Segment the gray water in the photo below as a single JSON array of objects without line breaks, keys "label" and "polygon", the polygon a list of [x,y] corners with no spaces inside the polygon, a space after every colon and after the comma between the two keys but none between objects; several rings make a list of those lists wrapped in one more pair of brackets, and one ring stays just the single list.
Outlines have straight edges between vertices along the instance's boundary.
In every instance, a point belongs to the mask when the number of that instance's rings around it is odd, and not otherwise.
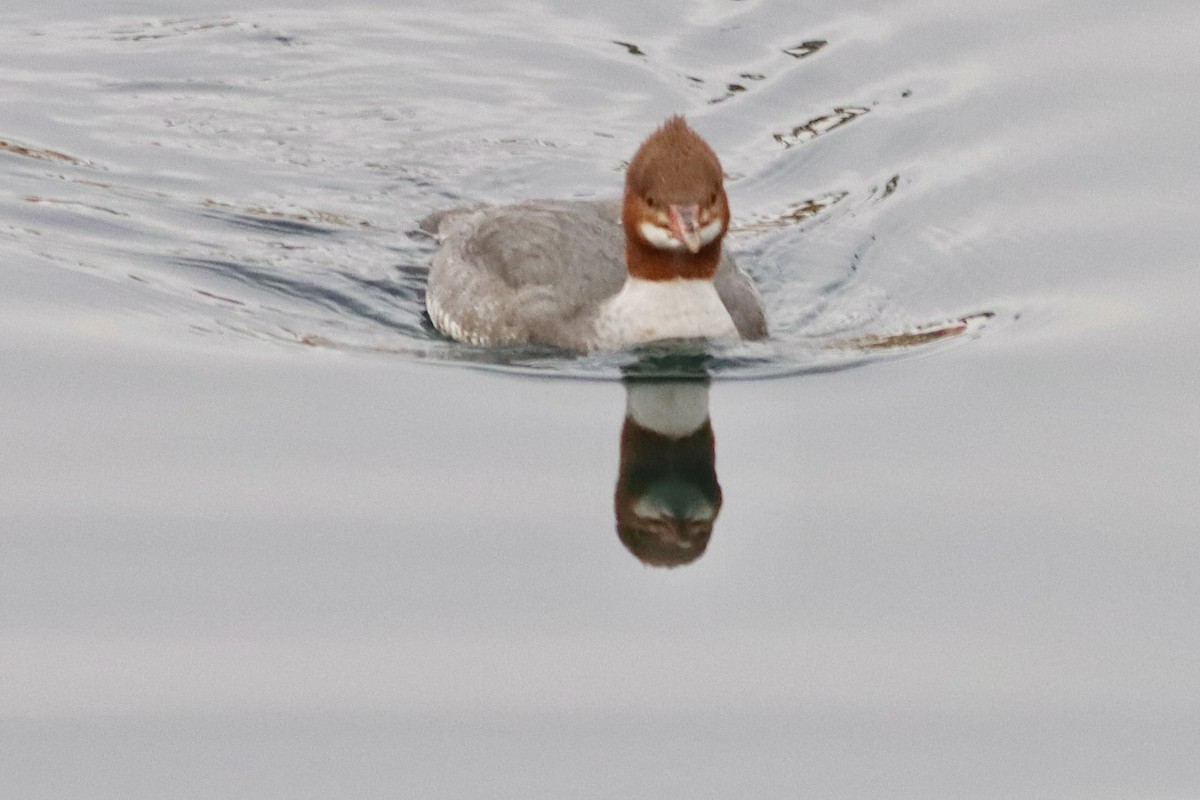
[{"label": "gray water", "polygon": [[[1194,3],[770,2],[359,4],[352,7],[15,1],[0,25],[0,706],[0,793],[15,798],[639,797],[1192,798],[1200,795],[1200,463],[1196,198],[1200,11]],[[426,212],[460,203],[616,195],[624,161],[651,128],[681,111],[722,156],[737,228],[730,246],[762,286],[774,329],[771,342],[714,350],[711,413],[724,504],[704,556],[674,570],[643,566],[617,539],[612,514],[626,392],[616,377],[631,357],[479,350],[440,340],[420,313],[424,270],[434,244],[416,228]],[[910,334],[948,329],[961,334],[931,341]]]}]

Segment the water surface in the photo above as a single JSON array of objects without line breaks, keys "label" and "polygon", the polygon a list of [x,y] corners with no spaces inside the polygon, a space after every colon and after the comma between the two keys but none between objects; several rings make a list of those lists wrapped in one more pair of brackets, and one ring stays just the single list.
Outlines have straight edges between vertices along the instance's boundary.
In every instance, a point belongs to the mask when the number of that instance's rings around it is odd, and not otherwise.
[{"label": "water surface", "polygon": [[[777,2],[274,6],[18,3],[0,33],[0,509],[0,780],[11,797],[1079,797],[1195,797],[1200,787],[1193,742],[1200,723],[1197,368],[1194,98],[1200,74],[1193,3],[1154,5]],[[416,226],[428,211],[460,203],[614,195],[635,144],[672,112],[684,112],[723,157],[737,226],[730,246],[762,285],[776,334],[770,343],[717,352],[709,405],[723,502],[704,556],[674,570],[643,566],[616,537],[613,507],[626,403],[619,358],[480,352],[438,339],[421,317],[421,283],[433,244]],[[965,335],[874,350],[838,343],[910,333],[987,312]]]}]

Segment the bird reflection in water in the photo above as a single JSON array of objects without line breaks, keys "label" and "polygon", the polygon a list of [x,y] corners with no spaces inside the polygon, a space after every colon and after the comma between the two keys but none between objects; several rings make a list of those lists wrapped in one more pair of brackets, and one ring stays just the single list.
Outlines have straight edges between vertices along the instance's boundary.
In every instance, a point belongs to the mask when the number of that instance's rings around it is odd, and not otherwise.
[{"label": "bird reflection in water", "polygon": [[706,551],[723,500],[715,468],[715,441],[709,414],[709,382],[705,371],[696,364],[681,374],[677,368],[670,371],[679,376],[668,380],[647,378],[640,372],[656,373],[643,362],[642,368],[626,372],[627,407],[621,436],[620,463],[614,499],[618,537],[631,553],[648,566],[673,567],[693,562]]}]

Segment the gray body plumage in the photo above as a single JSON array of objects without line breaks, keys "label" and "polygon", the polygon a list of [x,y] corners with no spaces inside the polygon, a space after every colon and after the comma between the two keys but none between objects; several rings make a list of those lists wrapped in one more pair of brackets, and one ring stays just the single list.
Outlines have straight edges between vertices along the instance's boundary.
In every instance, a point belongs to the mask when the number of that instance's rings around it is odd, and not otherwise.
[{"label": "gray body plumage", "polygon": [[[426,304],[435,327],[452,338],[481,345],[542,343],[585,352],[595,347],[595,320],[603,303],[620,291],[626,280],[625,234],[620,222],[621,205],[614,201],[538,201],[508,206],[467,208],[435,213],[421,222],[422,228],[437,235],[441,245],[433,259],[428,280]],[[766,336],[766,322],[757,290],[728,254],[724,254],[713,283],[741,338],[756,339]]]}]

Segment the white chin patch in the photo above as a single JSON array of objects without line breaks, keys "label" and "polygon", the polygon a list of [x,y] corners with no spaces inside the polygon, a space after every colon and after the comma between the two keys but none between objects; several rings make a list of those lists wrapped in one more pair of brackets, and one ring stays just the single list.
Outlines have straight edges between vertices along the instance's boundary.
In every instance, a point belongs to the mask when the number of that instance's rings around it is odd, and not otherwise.
[{"label": "white chin patch", "polygon": [[[687,249],[685,244],[671,235],[667,228],[652,222],[644,221],[639,224],[639,231],[643,239],[656,248],[671,251],[682,251]],[[699,238],[701,246],[705,246],[715,240],[722,233],[722,221],[719,217],[699,228]]]},{"label": "white chin patch", "polygon": [[644,240],[658,249],[674,251],[681,251],[686,249],[685,244],[672,236],[666,228],[651,222],[642,221],[639,225],[639,232]]},{"label": "white chin patch", "polygon": [[702,246],[709,244],[720,236],[723,228],[723,221],[718,217],[701,227],[699,231],[699,237]]}]

